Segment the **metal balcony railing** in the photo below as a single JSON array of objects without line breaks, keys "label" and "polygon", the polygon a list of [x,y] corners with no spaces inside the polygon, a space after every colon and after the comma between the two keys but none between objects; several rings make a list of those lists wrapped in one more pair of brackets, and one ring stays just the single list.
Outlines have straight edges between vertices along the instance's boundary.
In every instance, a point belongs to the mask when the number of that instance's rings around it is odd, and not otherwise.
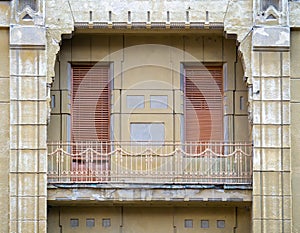
[{"label": "metal balcony railing", "polygon": [[183,184],[252,184],[252,143],[210,142],[184,143],[144,143],[140,142],[136,143],[128,142],[94,142],[66,143],[58,142],[56,143],[48,143],[48,184],[67,183],[132,183],[155,184],[160,183]]}]

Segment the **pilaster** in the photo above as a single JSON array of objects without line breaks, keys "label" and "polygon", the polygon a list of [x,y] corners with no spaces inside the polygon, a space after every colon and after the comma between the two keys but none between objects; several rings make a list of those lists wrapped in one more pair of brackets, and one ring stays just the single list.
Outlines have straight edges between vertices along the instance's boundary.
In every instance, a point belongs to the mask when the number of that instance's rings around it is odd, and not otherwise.
[{"label": "pilaster", "polygon": [[278,232],[291,232],[291,214],[292,200],[291,196],[290,137],[290,45],[290,28],[286,26],[285,7],[286,2],[284,0],[275,2],[269,6],[265,3],[271,1],[255,1],[255,11],[260,12],[260,17],[256,18],[252,36],[251,68],[252,72],[252,87],[253,141],[254,145],[253,152],[253,232],[257,233]]},{"label": "pilaster", "polygon": [[[14,12],[12,22],[15,23],[10,25],[10,124],[10,209],[9,213],[10,219],[10,232],[26,233],[39,232],[46,232],[47,180],[46,124],[47,122],[47,94],[46,69],[47,65],[46,46],[46,34],[43,22],[43,10],[42,5],[43,1],[31,1],[32,5],[31,7],[19,1],[14,3]],[[24,5],[26,8],[19,8]]]}]

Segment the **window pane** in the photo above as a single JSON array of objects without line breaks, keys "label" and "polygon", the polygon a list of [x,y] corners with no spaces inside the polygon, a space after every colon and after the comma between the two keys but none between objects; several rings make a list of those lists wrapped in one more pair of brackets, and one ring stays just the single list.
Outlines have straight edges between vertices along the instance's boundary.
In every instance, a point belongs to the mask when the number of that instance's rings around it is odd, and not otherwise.
[{"label": "window pane", "polygon": [[217,220],[217,228],[225,228],[225,220]]},{"label": "window pane", "polygon": [[70,226],[73,228],[79,227],[79,219],[70,219]]},{"label": "window pane", "polygon": [[164,124],[162,123],[131,123],[130,126],[131,141],[139,142],[143,141],[144,142],[152,142],[156,141],[159,142],[163,142],[165,137],[165,133]]},{"label": "window pane", "polygon": [[111,219],[109,218],[105,218],[103,219],[102,220],[102,227],[107,228],[111,226]]},{"label": "window pane", "polygon": [[157,109],[167,109],[168,107],[168,96],[164,95],[154,95],[156,96],[152,95],[154,96],[150,96],[150,108]]},{"label": "window pane", "polygon": [[93,218],[88,218],[90,219],[86,219],[86,227],[90,228],[95,227],[95,219]]},{"label": "window pane", "polygon": [[191,219],[185,219],[184,222],[184,227],[187,228],[193,228],[193,220]]},{"label": "window pane", "polygon": [[144,101],[145,103],[144,96],[142,95],[127,95],[126,100],[127,104],[127,108],[132,109],[140,108],[144,108]]}]

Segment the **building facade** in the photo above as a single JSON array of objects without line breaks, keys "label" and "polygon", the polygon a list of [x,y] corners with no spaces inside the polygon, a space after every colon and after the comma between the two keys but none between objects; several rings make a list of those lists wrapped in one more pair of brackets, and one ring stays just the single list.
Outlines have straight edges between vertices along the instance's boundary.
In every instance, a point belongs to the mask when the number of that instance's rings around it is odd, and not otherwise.
[{"label": "building facade", "polygon": [[300,217],[296,212],[300,202],[299,189],[300,177],[298,155],[300,97],[298,93],[300,70],[298,63],[300,56],[300,2],[283,0],[186,0],[182,1],[170,0],[155,1],[137,0],[118,1],[44,0],[13,0],[0,2],[0,80],[2,89],[0,93],[1,123],[0,215],[2,222],[0,232],[61,232],[120,232],[124,233],[145,232],[177,233],[194,232],[234,232],[239,233],[300,232]]}]

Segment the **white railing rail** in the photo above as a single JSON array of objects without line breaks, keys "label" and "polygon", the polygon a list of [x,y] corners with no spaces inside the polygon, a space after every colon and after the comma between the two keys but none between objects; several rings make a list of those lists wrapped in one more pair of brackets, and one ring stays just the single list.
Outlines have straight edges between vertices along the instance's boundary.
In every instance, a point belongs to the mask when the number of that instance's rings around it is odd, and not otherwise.
[{"label": "white railing rail", "polygon": [[89,142],[67,143],[58,142],[56,143],[48,143],[48,183],[145,183],[149,184],[156,183],[175,183],[182,184],[186,183],[209,184],[252,184],[252,143],[224,142],[171,143],[152,143],[110,142]]}]

